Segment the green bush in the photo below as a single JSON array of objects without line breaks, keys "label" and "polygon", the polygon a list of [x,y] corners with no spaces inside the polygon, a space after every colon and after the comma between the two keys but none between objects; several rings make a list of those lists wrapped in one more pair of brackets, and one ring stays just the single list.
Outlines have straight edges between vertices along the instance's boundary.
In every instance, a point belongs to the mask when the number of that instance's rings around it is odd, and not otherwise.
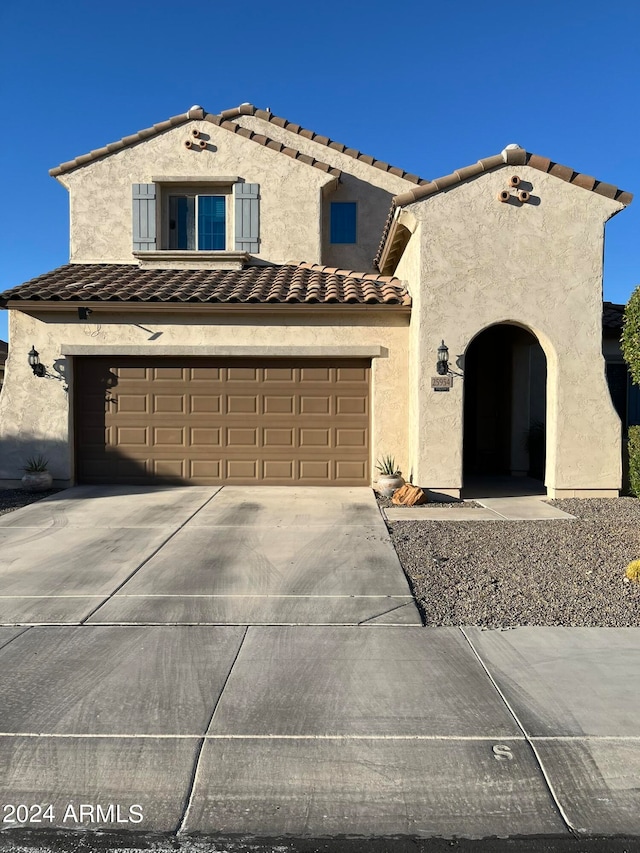
[{"label": "green bush", "polygon": [[629,426],[628,432],[629,434],[628,451],[629,459],[629,478],[630,490],[636,497],[640,497],[640,426]]},{"label": "green bush", "polygon": [[625,307],[622,334],[620,343],[624,359],[627,364],[634,383],[640,385],[640,285],[634,291]]}]

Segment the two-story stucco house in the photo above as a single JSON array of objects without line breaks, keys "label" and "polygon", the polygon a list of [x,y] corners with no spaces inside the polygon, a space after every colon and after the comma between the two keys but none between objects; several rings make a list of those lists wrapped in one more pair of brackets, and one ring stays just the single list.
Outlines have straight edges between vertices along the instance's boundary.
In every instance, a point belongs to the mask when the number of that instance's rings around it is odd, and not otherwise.
[{"label": "two-story stucco house", "polygon": [[[70,193],[71,263],[0,295],[10,314],[11,346],[0,407],[0,482],[16,482],[25,456],[42,449],[58,483],[130,483],[369,485],[375,478],[375,461],[384,454],[394,454],[406,478],[423,487],[458,497],[467,477],[475,473],[539,474],[550,496],[617,496],[621,478],[620,424],[607,387],[602,346],[602,265],[605,222],[631,202],[630,194],[515,146],[433,181],[426,181],[248,104],[214,115],[198,107],[50,170]],[[28,364],[33,346],[44,368]]]}]

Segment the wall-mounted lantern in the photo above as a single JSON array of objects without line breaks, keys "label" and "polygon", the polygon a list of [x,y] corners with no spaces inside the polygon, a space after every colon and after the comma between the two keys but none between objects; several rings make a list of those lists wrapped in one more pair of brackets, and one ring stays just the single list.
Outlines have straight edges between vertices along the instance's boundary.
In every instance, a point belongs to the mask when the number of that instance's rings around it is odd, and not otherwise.
[{"label": "wall-mounted lantern", "polygon": [[449,351],[443,340],[437,351],[437,363],[436,367],[438,375],[446,375],[448,371]]},{"label": "wall-mounted lantern", "polygon": [[28,355],[28,362],[33,371],[34,376],[43,377],[46,375],[46,369],[45,365],[40,363],[39,354],[35,349],[34,344]]}]

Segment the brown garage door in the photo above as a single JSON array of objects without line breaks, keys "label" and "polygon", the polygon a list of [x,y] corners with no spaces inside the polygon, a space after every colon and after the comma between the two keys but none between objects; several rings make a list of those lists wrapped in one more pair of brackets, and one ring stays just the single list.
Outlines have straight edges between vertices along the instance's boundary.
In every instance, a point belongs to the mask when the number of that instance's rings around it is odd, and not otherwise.
[{"label": "brown garage door", "polygon": [[369,360],[327,360],[86,357],[75,359],[76,465],[78,482],[144,484],[164,482],[199,484],[340,485],[364,485],[369,483]]}]

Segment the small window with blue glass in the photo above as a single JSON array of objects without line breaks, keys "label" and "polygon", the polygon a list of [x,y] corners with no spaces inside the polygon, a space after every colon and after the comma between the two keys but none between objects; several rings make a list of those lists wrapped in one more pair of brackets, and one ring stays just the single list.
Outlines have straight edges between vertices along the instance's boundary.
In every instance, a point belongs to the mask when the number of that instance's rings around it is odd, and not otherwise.
[{"label": "small window with blue glass", "polygon": [[356,202],[332,202],[330,214],[330,240],[331,244],[353,244],[357,242],[357,230],[356,226],[357,218],[357,207]]}]

